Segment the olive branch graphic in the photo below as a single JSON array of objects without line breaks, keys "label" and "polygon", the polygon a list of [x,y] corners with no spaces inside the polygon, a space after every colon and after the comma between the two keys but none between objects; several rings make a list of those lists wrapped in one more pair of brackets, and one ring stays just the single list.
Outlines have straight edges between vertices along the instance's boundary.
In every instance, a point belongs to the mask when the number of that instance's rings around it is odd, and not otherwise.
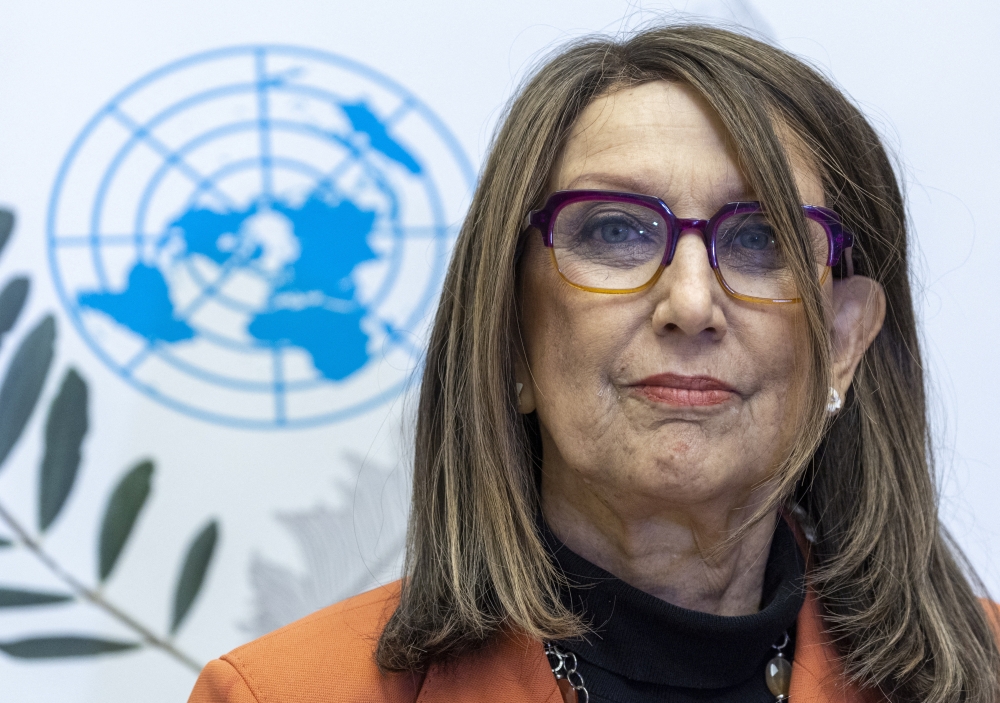
[{"label": "olive branch graphic", "polygon": [[[0,536],[0,550],[24,548],[64,585],[64,592],[50,592],[0,585],[0,609],[63,605],[73,602],[90,603],[133,632],[136,638],[126,641],[90,635],[54,634],[0,642],[0,650],[13,658],[32,659],[83,657],[134,650],[147,646],[156,648],[198,673],[202,667],[193,657],[177,648],[172,640],[186,618],[204,582],[218,540],[218,523],[210,519],[189,544],[174,591],[169,634],[163,637],[107,599],[102,592],[114,569],[152,490],[154,462],[143,459],[125,473],[109,497],[98,536],[97,585],[92,587],[63,567],[41,542],[62,511],[77,479],[81,462],[81,445],[89,428],[87,383],[74,368],[69,368],[49,405],[39,477],[37,532],[32,532],[7,509],[0,497],[0,525],[5,525],[9,534]],[[0,471],[22,434],[39,401],[53,360],[56,326],[51,313],[35,325],[21,340],[0,383]],[[0,290],[0,345],[18,320],[28,297],[31,283],[27,277],[17,275]],[[0,254],[8,242],[14,227],[14,215],[0,209]]]}]

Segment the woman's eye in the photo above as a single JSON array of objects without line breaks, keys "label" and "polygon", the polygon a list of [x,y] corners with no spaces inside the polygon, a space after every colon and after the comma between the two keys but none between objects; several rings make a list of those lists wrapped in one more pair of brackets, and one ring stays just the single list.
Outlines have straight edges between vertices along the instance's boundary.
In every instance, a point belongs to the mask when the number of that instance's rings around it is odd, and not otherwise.
[{"label": "woman's eye", "polygon": [[644,228],[631,220],[631,218],[624,218],[620,216],[594,218],[585,226],[586,238],[598,244],[614,244],[633,243],[643,238],[646,233]]},{"label": "woman's eye", "polygon": [[737,241],[740,246],[745,249],[757,251],[762,251],[774,244],[774,239],[770,230],[761,228],[753,228],[738,234]]},{"label": "woman's eye", "polygon": [[627,241],[638,234],[633,227],[623,223],[607,223],[599,226],[599,236],[604,242],[611,243],[619,243]]}]

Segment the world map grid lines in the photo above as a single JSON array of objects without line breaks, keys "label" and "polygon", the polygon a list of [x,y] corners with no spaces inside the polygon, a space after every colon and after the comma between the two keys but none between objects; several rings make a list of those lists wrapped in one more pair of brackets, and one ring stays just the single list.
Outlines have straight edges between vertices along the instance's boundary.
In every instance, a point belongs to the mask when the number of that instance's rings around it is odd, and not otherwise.
[{"label": "world map grid lines", "polygon": [[[50,257],[54,257],[55,248],[88,246],[102,289],[107,290],[107,280],[100,249],[131,244],[137,249],[137,262],[142,260],[143,250],[152,241],[161,246],[168,233],[146,234],[144,224],[149,203],[166,173],[175,169],[195,185],[190,202],[209,193],[227,210],[235,204],[218,182],[228,174],[257,165],[261,175],[260,203],[274,203],[273,168],[295,169],[311,177],[316,191],[343,192],[337,187],[340,176],[356,164],[371,174],[370,154],[380,138],[392,140],[371,131],[365,148],[311,124],[273,118],[270,111],[271,91],[307,95],[346,109],[360,110],[364,118],[367,106],[347,103],[330,91],[311,86],[292,84],[284,77],[267,75],[267,49],[259,46],[253,50],[256,76],[254,83],[238,82],[211,88],[173,103],[140,125],[121,106],[122,94],[102,111],[129,130],[130,137],[109,164],[101,181],[91,214],[91,232],[86,235],[55,235],[50,207]],[[170,353],[168,346],[154,339],[120,366],[121,372],[153,394],[160,394],[134,375],[143,362],[154,353],[179,370],[212,383],[254,391],[269,390],[274,398],[274,419],[279,425],[285,422],[285,393],[325,382],[321,374],[312,379],[286,380],[284,372],[282,342],[271,341],[272,379],[268,382],[226,377],[194,366]],[[117,170],[133,148],[142,141],[159,154],[163,162],[146,185],[136,213],[136,225],[134,233],[101,233],[100,223],[104,197]],[[255,91],[258,109],[256,119],[220,125],[178,146],[171,147],[156,137],[154,130],[161,123],[192,105],[249,90]],[[274,156],[271,135],[275,129],[304,133],[327,140],[339,140],[348,152],[333,169],[325,173],[300,160]],[[199,147],[226,134],[245,130],[253,126],[258,131],[259,153],[253,158],[227,164],[207,176],[187,161],[186,156]],[[402,162],[421,181],[436,216],[435,226],[406,226],[396,220],[389,234],[393,242],[392,264],[398,269],[399,242],[404,238],[444,240],[453,230],[444,222],[440,199],[434,184],[405,151],[395,145],[413,163]],[[200,280],[201,291],[197,298],[176,313],[177,320],[188,325],[196,311],[210,299],[229,306],[240,304],[223,296],[221,289],[241,263],[244,271],[256,271],[245,254],[242,259],[231,257],[213,281]],[[421,358],[423,352],[404,331],[423,314],[420,304],[404,325],[395,325],[380,316],[373,316],[385,333],[386,343],[404,348],[411,357]],[[385,136],[390,126],[420,104],[408,92],[385,120],[375,120]],[[218,344],[232,342],[203,329],[197,333],[207,341]],[[72,150],[57,181],[56,195],[67,164],[73,155]],[[437,292],[429,289],[423,296],[427,300]],[[378,232],[368,232],[374,240],[383,235]],[[386,289],[393,277],[387,276],[382,288]],[[349,115],[357,133],[358,120]],[[197,269],[187,261],[190,272]]]}]

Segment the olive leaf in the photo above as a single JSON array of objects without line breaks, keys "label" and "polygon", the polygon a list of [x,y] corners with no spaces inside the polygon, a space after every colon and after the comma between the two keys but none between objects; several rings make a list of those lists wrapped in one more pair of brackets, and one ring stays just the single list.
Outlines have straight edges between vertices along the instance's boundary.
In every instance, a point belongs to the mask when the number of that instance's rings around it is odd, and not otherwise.
[{"label": "olive leaf", "polygon": [[32,659],[75,657],[91,656],[135,649],[142,646],[138,643],[116,641],[89,637],[66,635],[35,638],[28,638],[10,642],[0,642],[0,650],[12,657]]},{"label": "olive leaf", "polygon": [[13,213],[7,210],[0,210],[0,251],[2,251],[8,241],[13,229],[15,219]]},{"label": "olive leaf", "polygon": [[0,342],[3,337],[15,324],[24,306],[30,287],[30,281],[25,277],[18,277],[11,280],[0,293]]},{"label": "olive leaf", "polygon": [[2,465],[19,438],[36,405],[52,360],[55,335],[55,320],[49,314],[25,337],[9,365],[0,390],[0,465]]},{"label": "olive leaf", "polygon": [[200,532],[189,547],[175,590],[173,612],[170,631],[172,635],[177,631],[190,609],[201,588],[214,551],[218,536],[218,524],[214,519],[204,528]]},{"label": "olive leaf", "polygon": [[47,530],[62,509],[75,481],[81,458],[80,451],[81,445],[88,428],[88,417],[87,408],[88,392],[86,383],[72,367],[65,375],[58,394],[51,404],[45,430],[45,453],[41,464],[38,519],[40,532]]},{"label": "olive leaf", "polygon": [[145,460],[133,467],[121,480],[113,491],[104,514],[99,541],[99,581],[104,582],[112,571],[133,529],[139,514],[146,502],[151,490],[151,480],[154,468],[152,461]]},{"label": "olive leaf", "polygon": [[73,596],[64,594],[40,592],[0,587],[0,608],[31,606],[36,605],[44,605],[67,602],[73,600]]}]

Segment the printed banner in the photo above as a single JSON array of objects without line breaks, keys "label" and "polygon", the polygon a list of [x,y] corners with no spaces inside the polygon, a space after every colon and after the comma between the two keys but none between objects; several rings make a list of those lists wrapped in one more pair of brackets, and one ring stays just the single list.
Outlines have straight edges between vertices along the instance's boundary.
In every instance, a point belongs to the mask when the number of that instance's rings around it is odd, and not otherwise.
[{"label": "printed banner", "polygon": [[[451,2],[421,8],[391,0],[359,6],[301,0],[285,3],[163,3],[155,7],[115,0],[52,7],[16,0],[5,7],[5,39],[0,51],[0,539],[0,702],[108,703],[185,701],[200,668],[213,657],[336,601],[398,577],[409,503],[409,461],[414,399],[426,339],[449,257],[496,120],[527,69],[554,46],[593,31],[616,32],[653,20],[698,17],[748,28],[824,65],[856,51],[836,48],[857,30],[844,10],[789,8],[775,0],[665,4],[639,10],[630,2],[561,2],[482,8]],[[972,436],[979,415],[971,417],[979,381],[967,381],[962,360],[990,345],[966,347],[948,330],[982,285],[946,277],[970,257],[976,215],[956,215],[964,229],[945,247],[932,227],[966,206],[928,190],[912,197],[917,232],[932,260],[928,290],[945,302],[924,304],[933,368],[958,390],[945,399],[961,431],[941,434],[946,449],[965,453],[945,485],[945,516],[990,585],[998,584],[989,546],[1000,527],[986,500],[1000,492],[992,467],[995,439]],[[904,157],[936,163],[921,139],[932,127],[907,123],[911,103],[870,82],[853,62],[838,79],[905,125]],[[907,71],[883,56],[885,70]],[[966,188],[959,177],[939,187]]]}]

